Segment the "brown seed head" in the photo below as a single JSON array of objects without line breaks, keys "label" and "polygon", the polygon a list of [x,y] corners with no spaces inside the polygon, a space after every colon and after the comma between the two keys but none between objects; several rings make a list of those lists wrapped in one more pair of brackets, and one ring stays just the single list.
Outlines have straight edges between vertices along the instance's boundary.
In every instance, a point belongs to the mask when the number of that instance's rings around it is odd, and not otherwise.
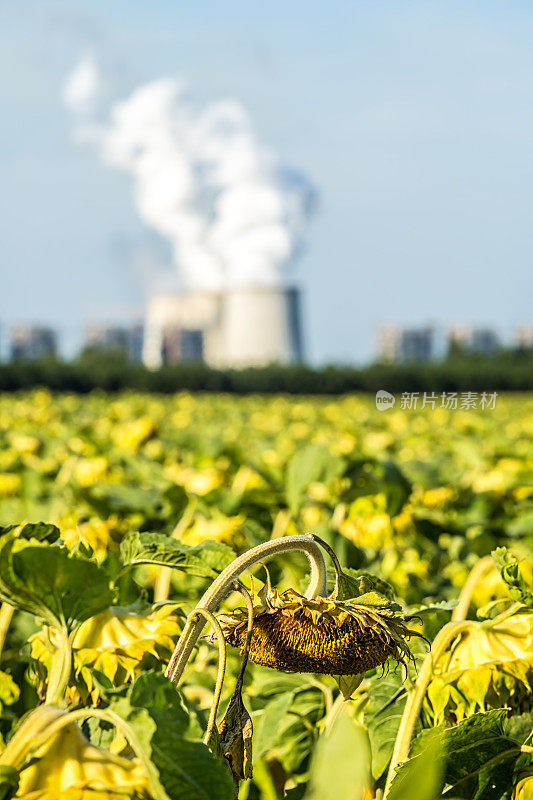
[{"label": "brown seed head", "polygon": [[[404,638],[417,634],[407,628],[403,621],[396,616],[384,614],[356,602],[344,602],[318,597],[310,601],[292,589],[280,594],[268,584],[259,594],[259,602],[254,608],[254,618],[249,658],[252,662],[283,671],[298,672],[310,672],[335,675],[351,675],[363,673],[385,662],[390,656],[403,664],[412,656]],[[243,648],[247,630],[244,609],[237,609],[233,614],[220,616],[219,620],[227,641],[235,646]]]}]

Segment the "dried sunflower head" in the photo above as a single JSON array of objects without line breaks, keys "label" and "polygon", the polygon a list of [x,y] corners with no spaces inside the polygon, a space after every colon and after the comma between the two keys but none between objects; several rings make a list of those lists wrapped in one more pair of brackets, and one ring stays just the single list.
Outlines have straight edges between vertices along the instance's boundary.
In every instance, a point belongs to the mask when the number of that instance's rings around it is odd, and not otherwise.
[{"label": "dried sunflower head", "polygon": [[[412,657],[405,639],[418,633],[408,628],[396,605],[373,591],[351,600],[318,597],[307,599],[292,588],[280,593],[272,587],[267,572],[267,582],[257,596],[257,601],[254,605],[254,617],[249,658],[252,662],[279,670],[293,672],[308,672],[341,676],[363,674],[368,670],[384,663],[390,657],[404,664]],[[226,639],[232,645],[243,648],[247,629],[247,610],[239,607],[232,614],[220,615],[219,620]]]}]

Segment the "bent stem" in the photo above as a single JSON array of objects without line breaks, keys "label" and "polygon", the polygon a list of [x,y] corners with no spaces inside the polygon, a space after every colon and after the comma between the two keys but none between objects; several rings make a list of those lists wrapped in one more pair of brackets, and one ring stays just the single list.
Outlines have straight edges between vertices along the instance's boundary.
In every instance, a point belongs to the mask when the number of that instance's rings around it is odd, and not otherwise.
[{"label": "bent stem", "polygon": [[478,583],[490,569],[494,567],[494,562],[491,556],[485,556],[478,561],[471,570],[461,590],[458,600],[457,605],[453,611],[451,618],[452,623],[465,620],[467,616],[473,594]]},{"label": "bent stem", "polygon": [[193,611],[187,619],[192,621],[198,616],[203,616],[213,627],[217,640],[219,656],[217,675],[213,700],[206,731],[203,740],[204,744],[208,744],[211,738],[212,732],[214,727],[224,679],[226,666],[226,644],[224,635],[219,622],[213,614],[206,609],[202,608]]},{"label": "bent stem", "polygon": [[[223,571],[202,596],[195,610],[205,609],[213,613],[219,605],[235,587],[235,582],[241,573],[260,561],[284,552],[298,550],[307,554],[311,567],[311,577],[305,595],[309,600],[318,595],[323,595],[326,590],[326,570],[323,553],[317,543],[308,535],[298,535],[266,542],[255,547],[238,557]],[[179,681],[189,657],[205,625],[205,618],[193,621],[189,617],[164,674],[175,684]]]},{"label": "bent stem", "polygon": [[426,655],[413,689],[409,691],[397,734],[386,782],[384,797],[387,798],[394,778],[397,766],[408,758],[411,742],[427,688],[433,674],[433,667],[449,645],[458,634],[470,627],[471,622],[448,622],[439,632],[433,642],[431,651]]}]

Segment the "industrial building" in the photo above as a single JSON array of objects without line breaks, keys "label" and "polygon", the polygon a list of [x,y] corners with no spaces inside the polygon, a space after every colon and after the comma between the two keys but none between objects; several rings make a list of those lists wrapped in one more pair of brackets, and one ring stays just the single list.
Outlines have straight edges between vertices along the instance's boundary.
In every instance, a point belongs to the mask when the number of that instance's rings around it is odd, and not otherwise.
[{"label": "industrial building", "polygon": [[[458,351],[471,354],[490,355],[496,352],[500,345],[498,335],[490,328],[479,328],[463,325],[456,325],[446,330],[442,327],[425,326],[418,328],[409,328],[387,325],[380,328],[378,332],[378,357],[380,361],[393,363],[426,362],[444,357],[451,352]],[[528,342],[528,325],[524,327],[519,337],[517,334],[516,344]]]},{"label": "industrial building", "polygon": [[449,342],[450,350],[460,350],[467,353],[483,355],[491,355],[499,348],[499,342],[497,334],[491,329],[487,328],[475,328],[467,326],[455,326],[449,329]]},{"label": "industrial building", "polygon": [[187,360],[202,360],[214,367],[234,367],[263,366],[273,363],[284,364],[301,361],[303,356],[300,315],[300,299],[298,289],[292,288],[237,288],[218,292],[202,291],[154,295],[148,302],[144,334],[143,360],[146,366],[155,369],[165,363]]},{"label": "industrial building", "polygon": [[525,350],[529,350],[533,349],[533,325],[529,324],[530,325],[523,325],[519,326],[516,330],[515,335],[516,346],[520,349]]},{"label": "industrial building", "polygon": [[88,326],[85,332],[84,343],[84,350],[92,352],[122,355],[130,361],[141,361],[142,357],[143,337],[143,324],[125,325],[99,323]]},{"label": "industrial building", "polygon": [[435,330],[429,326],[418,328],[402,328],[390,325],[381,327],[378,332],[378,360],[395,363],[408,362],[423,362],[431,360],[435,355]]},{"label": "industrial building", "polygon": [[56,333],[51,327],[28,324],[14,325],[11,331],[10,354],[11,360],[33,360],[48,357],[53,357],[56,353]]}]

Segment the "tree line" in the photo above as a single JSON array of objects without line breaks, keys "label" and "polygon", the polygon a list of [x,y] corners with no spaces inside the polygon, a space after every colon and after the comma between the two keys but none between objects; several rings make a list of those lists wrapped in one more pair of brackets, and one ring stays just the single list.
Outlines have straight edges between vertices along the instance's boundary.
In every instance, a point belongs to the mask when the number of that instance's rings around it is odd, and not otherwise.
[{"label": "tree line", "polygon": [[375,392],[383,388],[391,393],[425,391],[533,391],[533,351],[507,350],[490,357],[453,355],[440,362],[399,364],[377,363],[366,366],[331,365],[317,368],[299,364],[283,366],[275,365],[258,368],[232,369],[214,369],[202,363],[184,363],[164,366],[157,370],[151,370],[114,355],[86,355],[70,362],[54,359],[31,361],[21,360],[0,364],[0,391],[7,392],[43,387],[60,392],[86,393],[97,389],[112,392],[130,390],[170,393],[182,390],[244,394],[260,393],[319,394],[336,395],[354,392]]}]

